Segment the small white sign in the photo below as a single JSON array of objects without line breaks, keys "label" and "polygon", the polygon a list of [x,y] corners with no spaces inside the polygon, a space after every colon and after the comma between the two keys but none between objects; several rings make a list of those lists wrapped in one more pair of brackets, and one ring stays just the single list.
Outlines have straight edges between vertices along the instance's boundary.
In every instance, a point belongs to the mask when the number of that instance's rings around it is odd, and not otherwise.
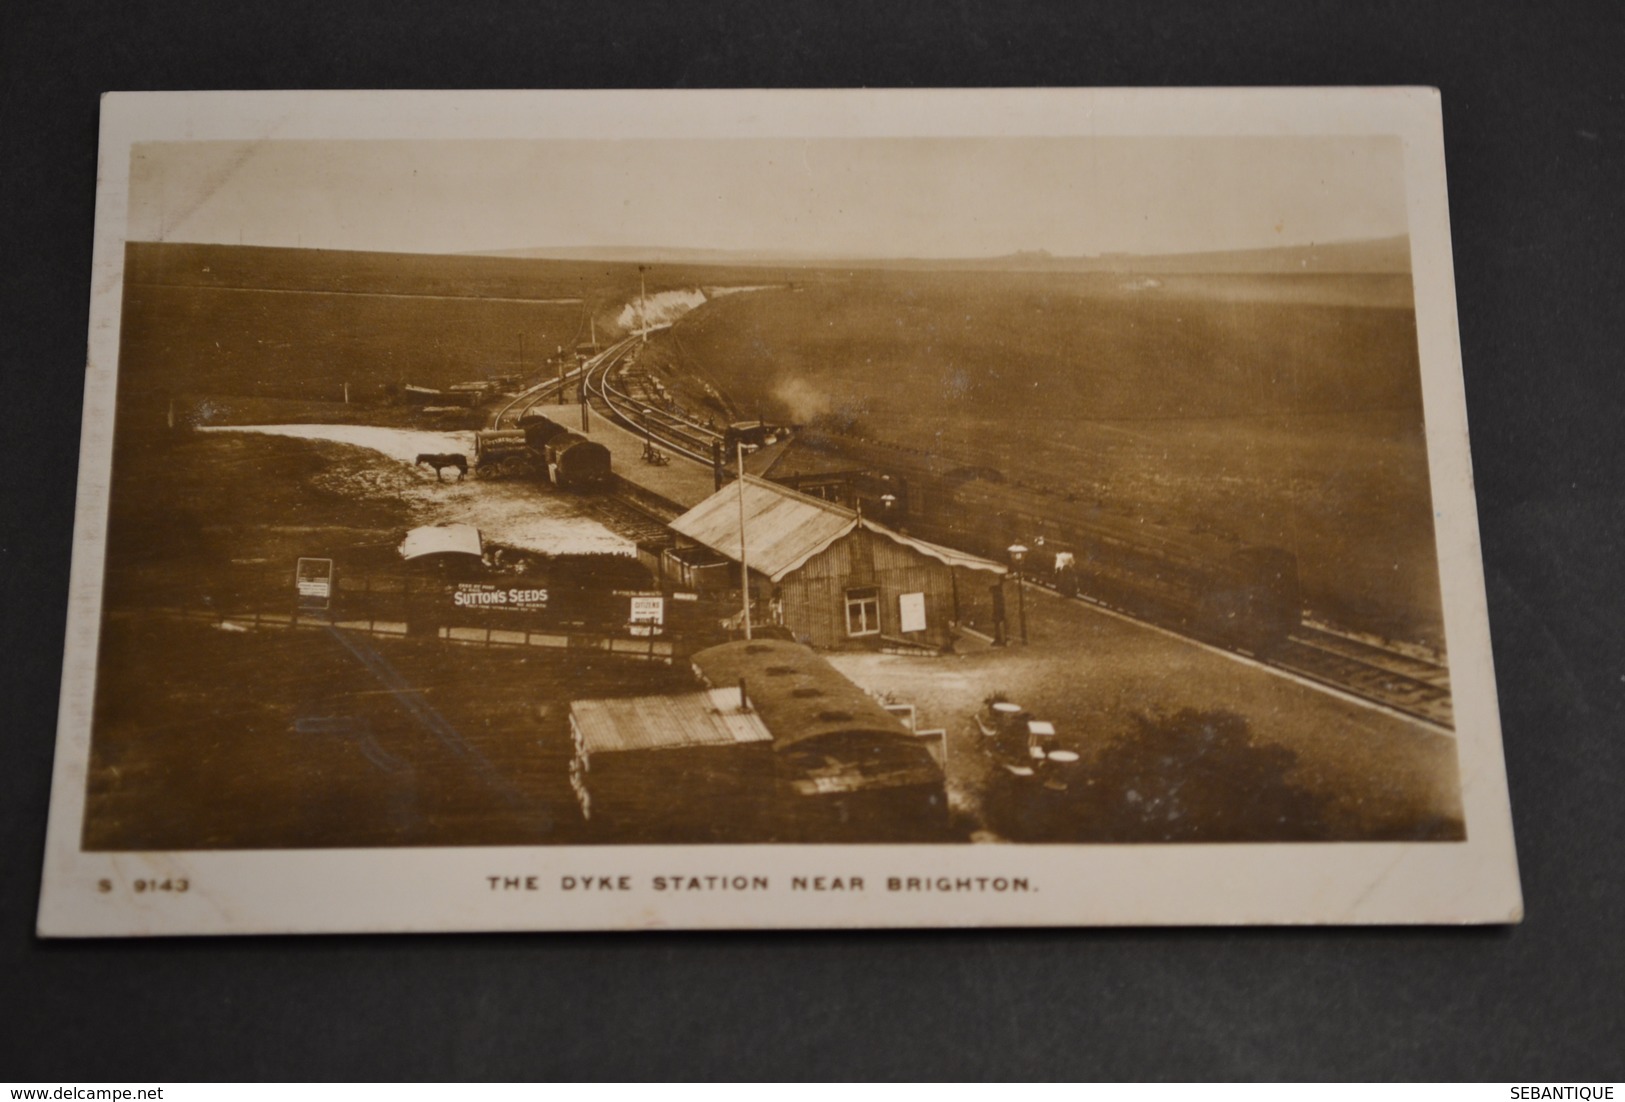
[{"label": "small white sign", "polygon": [[633,624],[649,624],[662,625],[664,620],[664,597],[632,597],[630,620]]},{"label": "small white sign", "polygon": [[899,607],[902,632],[923,631],[927,628],[925,594],[921,592],[899,595]]},{"label": "small white sign", "polygon": [[325,558],[300,558],[296,562],[296,587],[300,608],[321,610],[329,607],[332,590],[333,560]]}]

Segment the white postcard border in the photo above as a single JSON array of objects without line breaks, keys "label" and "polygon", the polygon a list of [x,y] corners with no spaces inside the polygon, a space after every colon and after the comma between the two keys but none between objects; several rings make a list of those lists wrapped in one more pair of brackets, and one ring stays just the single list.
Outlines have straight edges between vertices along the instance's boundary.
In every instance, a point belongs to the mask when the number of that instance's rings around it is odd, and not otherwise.
[{"label": "white postcard border", "polygon": [[[65,656],[39,930],[45,936],[358,931],[1297,923],[1490,923],[1519,921],[1522,911],[1498,718],[1468,442],[1451,258],[1439,96],[1432,89],[930,90],[923,91],[134,93],[103,98],[89,348]],[[1395,135],[1403,140],[1420,354],[1467,841],[1456,843],[1328,844],[528,847],[138,853],[80,851],[100,621],[131,145],[156,140],[792,137],[796,136],[1184,135]],[[723,878],[721,887],[657,891],[654,878]],[[188,893],[130,892],[134,880],[187,879]],[[949,890],[888,890],[910,878],[951,881]],[[609,877],[610,890],[561,887],[571,877]],[[768,890],[728,888],[733,878],[766,876]],[[1008,882],[1005,888],[956,889],[966,878]]]}]

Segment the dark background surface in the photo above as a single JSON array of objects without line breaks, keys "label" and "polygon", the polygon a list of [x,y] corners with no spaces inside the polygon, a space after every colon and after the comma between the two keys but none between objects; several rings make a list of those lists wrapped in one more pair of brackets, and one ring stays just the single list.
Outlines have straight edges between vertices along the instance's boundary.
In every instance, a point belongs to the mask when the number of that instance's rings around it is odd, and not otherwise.
[{"label": "dark background surface", "polygon": [[[0,584],[3,588],[5,768],[0,769],[0,988],[10,1023],[0,1030],[0,1077],[45,1083],[223,1078],[936,1077],[1618,1079],[1625,1075],[1625,819],[1620,798],[1625,680],[1621,429],[1625,429],[1620,201],[1625,189],[1625,18],[1620,7],[1298,3],[916,4],[265,3],[236,6],[168,0],[136,6],[44,2],[6,9],[0,40],[0,192],[4,200],[0,354],[7,390]],[[43,944],[33,938],[62,645],[88,302],[99,93],[109,90],[247,88],[1072,85],[1334,85],[1431,84],[1442,89],[1463,353],[1501,706],[1528,917],[1518,929],[1087,931],[713,935],[344,937]]]}]

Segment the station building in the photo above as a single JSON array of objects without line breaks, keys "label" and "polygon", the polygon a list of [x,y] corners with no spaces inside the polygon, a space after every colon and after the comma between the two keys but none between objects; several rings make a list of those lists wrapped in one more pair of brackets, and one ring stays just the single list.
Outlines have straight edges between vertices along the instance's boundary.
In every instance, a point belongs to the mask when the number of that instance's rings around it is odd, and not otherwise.
[{"label": "station building", "polygon": [[690,509],[670,524],[675,542],[662,553],[662,572],[672,583],[702,591],[741,587],[743,574],[750,589],[753,624],[781,626],[796,640],[825,649],[944,649],[954,641],[958,624],[988,613],[1006,568],[999,563],[907,536],[865,517],[859,509],[805,494],[783,485],[747,474]]}]

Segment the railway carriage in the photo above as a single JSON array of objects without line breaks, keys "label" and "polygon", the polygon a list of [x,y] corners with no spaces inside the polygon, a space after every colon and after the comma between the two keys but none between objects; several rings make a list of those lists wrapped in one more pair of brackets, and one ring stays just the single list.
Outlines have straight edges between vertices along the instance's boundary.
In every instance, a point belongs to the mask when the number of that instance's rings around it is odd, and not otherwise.
[{"label": "railway carriage", "polygon": [[788,641],[757,639],[719,645],[693,654],[693,667],[701,682],[718,691],[737,686],[748,708],[771,732],[779,789],[777,834],[780,841],[857,842],[941,840],[949,826],[944,773],[925,740],[910,733],[899,719],[808,647]]},{"label": "railway carriage", "polygon": [[1302,601],[1295,555],[1282,548],[1238,545],[1224,540],[1103,515],[1097,506],[1038,488],[1012,484],[996,472],[977,471],[969,478],[914,477],[906,522],[911,531],[937,541],[1002,560],[1013,542],[1032,545],[1023,573],[1068,595],[1082,595],[1142,619],[1259,655],[1275,650],[1300,625]]}]

